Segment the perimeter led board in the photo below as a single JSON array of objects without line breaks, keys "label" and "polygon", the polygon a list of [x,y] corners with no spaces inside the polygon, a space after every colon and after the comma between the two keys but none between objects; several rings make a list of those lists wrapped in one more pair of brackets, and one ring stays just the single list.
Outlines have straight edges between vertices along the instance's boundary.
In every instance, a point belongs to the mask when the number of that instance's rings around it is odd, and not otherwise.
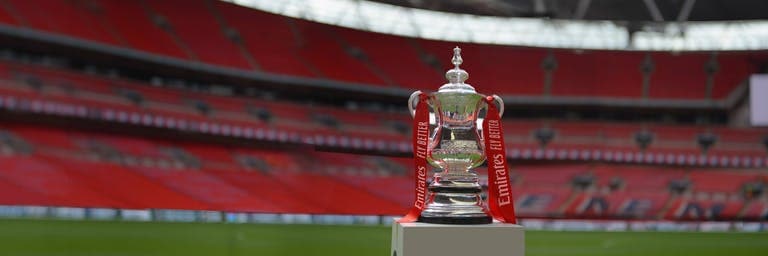
[{"label": "perimeter led board", "polygon": [[750,77],[750,118],[752,126],[768,126],[768,75],[764,74],[755,74]]}]

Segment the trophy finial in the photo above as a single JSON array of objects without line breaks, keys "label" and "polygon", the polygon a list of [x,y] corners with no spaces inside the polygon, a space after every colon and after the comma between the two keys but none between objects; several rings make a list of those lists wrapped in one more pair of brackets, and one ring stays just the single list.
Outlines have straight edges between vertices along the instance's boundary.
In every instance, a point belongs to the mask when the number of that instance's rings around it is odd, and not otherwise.
[{"label": "trophy finial", "polygon": [[461,50],[457,45],[453,50],[454,53],[451,61],[454,66],[454,68],[446,72],[446,77],[448,81],[452,84],[463,84],[468,78],[468,73],[464,70],[459,67],[463,62],[461,55]]},{"label": "trophy finial", "polygon": [[461,49],[457,46],[453,49],[454,53],[453,58],[452,57],[452,62],[455,66],[456,69],[459,69],[459,67],[463,62],[463,60],[461,56]]}]

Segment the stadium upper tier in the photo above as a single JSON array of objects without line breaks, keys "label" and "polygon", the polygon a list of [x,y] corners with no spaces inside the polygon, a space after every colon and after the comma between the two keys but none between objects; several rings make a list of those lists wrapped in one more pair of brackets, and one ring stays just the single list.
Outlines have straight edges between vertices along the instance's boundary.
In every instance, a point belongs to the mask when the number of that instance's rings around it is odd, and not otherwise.
[{"label": "stadium upper tier", "polygon": [[[186,90],[163,88],[136,81],[82,73],[66,69],[15,62],[0,62],[0,109],[19,114],[38,114],[109,123],[119,126],[152,128],[242,139],[288,143],[301,143],[352,150],[363,150],[402,154],[410,153],[410,117],[407,113],[358,110],[243,97],[219,96]],[[504,126],[509,157],[514,159],[593,160],[628,163],[698,166],[759,167],[768,165],[765,142],[768,130],[759,128],[735,128],[717,125],[668,125],[652,123],[634,123],[536,120],[504,120]],[[699,146],[697,138],[707,134],[714,135],[714,142],[705,150]],[[637,135],[642,131],[648,132],[651,137],[645,148],[638,146]],[[543,144],[539,133],[551,130],[550,138]]]},{"label": "stadium upper tier", "polygon": [[[442,73],[447,68],[450,49],[454,47],[453,43],[410,38],[360,31],[327,25],[271,14],[220,1],[191,0],[182,2],[165,0],[150,1],[93,0],[89,1],[42,0],[9,0],[0,6],[0,22],[15,27],[49,32],[183,60],[257,72],[347,82],[372,88],[391,87],[432,90],[443,83]],[[465,67],[471,74],[469,82],[482,92],[522,96],[605,97],[637,99],[724,99],[768,58],[766,52],[735,52],[674,54],[662,52],[581,51],[555,50],[474,44],[462,44],[467,59]],[[41,9],[58,11],[40,13]]]}]

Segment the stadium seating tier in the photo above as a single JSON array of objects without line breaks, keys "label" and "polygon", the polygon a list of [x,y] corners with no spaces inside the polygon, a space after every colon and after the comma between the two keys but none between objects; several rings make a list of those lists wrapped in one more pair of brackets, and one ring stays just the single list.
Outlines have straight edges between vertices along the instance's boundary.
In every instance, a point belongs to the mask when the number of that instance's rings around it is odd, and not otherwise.
[{"label": "stadium seating tier", "polygon": [[[173,1],[130,1],[108,0],[78,1],[14,1],[6,3],[0,10],[0,22],[8,25],[39,30],[171,57],[226,67],[302,77],[323,78],[378,88],[385,86],[398,86],[411,89],[431,90],[442,84],[442,70],[449,68],[449,54],[455,43],[406,38],[348,29],[265,13],[221,1],[192,0],[180,5]],[[616,51],[570,51],[461,43],[465,53],[465,68],[472,74],[470,82],[482,92],[508,95],[664,99],[723,99],[746,80],[747,76],[757,70],[761,53],[691,53],[681,54]],[[646,96],[643,87],[643,70],[647,57],[649,61]],[[53,15],[37,10],[41,7],[59,10]],[[548,76],[545,62],[551,56],[553,65]],[[547,75],[552,83],[547,85]]]}]

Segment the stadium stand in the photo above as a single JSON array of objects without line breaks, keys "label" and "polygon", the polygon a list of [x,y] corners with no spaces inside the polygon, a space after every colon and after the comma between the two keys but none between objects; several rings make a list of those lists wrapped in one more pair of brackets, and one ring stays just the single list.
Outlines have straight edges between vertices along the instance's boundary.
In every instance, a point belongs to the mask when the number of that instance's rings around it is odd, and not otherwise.
[{"label": "stadium stand", "polygon": [[[132,209],[158,208],[207,209],[254,212],[279,212],[357,214],[398,214],[408,207],[412,182],[408,176],[391,171],[406,169],[408,163],[390,158],[366,157],[386,165],[363,161],[360,157],[346,154],[235,148],[185,142],[161,141],[94,133],[67,132],[56,129],[25,125],[3,125],[4,130],[16,135],[33,146],[32,153],[4,151],[0,182],[9,183],[5,188],[20,188],[31,193],[22,197],[3,196],[2,203],[9,204],[114,207]],[[760,199],[745,198],[740,195],[743,184],[767,178],[761,171],[719,169],[686,171],[678,168],[630,167],[624,165],[542,164],[513,166],[516,198],[520,214],[526,217],[617,217],[649,219],[659,215],[673,219],[708,219],[748,217],[762,205]],[[690,195],[677,195],[667,191],[670,181],[684,177],[691,179],[693,195],[706,193],[702,200]],[[175,155],[164,154],[163,147],[178,147],[200,163],[191,162]],[[586,187],[577,186],[574,178],[585,174],[593,175],[595,180]],[[98,149],[75,143],[86,136],[106,146]],[[261,163],[237,161],[237,156],[250,155]],[[618,177],[624,182],[612,189],[609,181]],[[116,150],[115,155],[102,154],[106,147]],[[698,217],[698,210],[718,212]]]},{"label": "stadium stand", "polygon": [[[382,124],[391,119],[391,115],[375,112],[362,112],[324,107],[304,106],[287,103],[217,96],[180,90],[158,88],[132,81],[82,74],[33,65],[14,63],[4,63],[9,71],[5,84],[0,90],[17,100],[25,99],[43,105],[36,100],[67,104],[101,113],[103,117],[112,121],[157,124],[163,127],[171,125],[186,129],[191,126],[203,132],[231,135],[236,130],[244,130],[248,126],[283,131],[285,137],[296,136],[321,140],[321,144],[353,144],[349,136],[363,141],[355,142],[358,147],[395,149],[407,143],[408,137],[395,129]],[[522,158],[595,159],[617,161],[661,163],[678,163],[682,161],[699,163],[699,159],[689,160],[704,153],[696,143],[696,135],[710,129],[720,140],[706,152],[710,155],[703,161],[712,165],[735,166],[763,166],[765,150],[759,139],[765,131],[755,128],[734,128],[715,126],[706,127],[698,126],[646,124],[625,124],[577,121],[536,122],[506,121],[505,126],[508,141],[512,146],[511,153]],[[538,147],[534,134],[536,129],[550,125],[556,136],[545,148]],[[644,128],[654,133],[656,141],[643,150],[635,145],[633,135]],[[248,113],[248,106],[261,108],[275,118],[265,121]],[[141,104],[137,105],[124,96],[126,91],[135,92],[142,98]],[[198,106],[190,102],[203,102],[212,113],[201,113]],[[277,138],[278,134],[266,132],[258,136],[269,136]],[[401,114],[396,120],[407,120],[407,116]],[[65,84],[71,89],[63,89],[60,84]]]},{"label": "stadium stand", "polygon": [[[311,77],[321,76],[318,72],[313,69],[295,50],[302,39],[299,35],[289,19],[281,16],[253,11],[247,8],[216,1],[215,6],[225,20],[230,29],[237,32],[242,41],[241,42],[249,51],[262,70],[278,74]],[[268,26],[256,24],[269,24]]]},{"label": "stadium stand", "polygon": [[97,2],[91,2],[96,7],[91,10],[91,14],[101,18],[103,24],[109,27],[113,34],[120,38],[123,46],[142,51],[178,58],[186,59],[190,58],[170,35],[157,25],[153,18],[146,10],[146,8],[133,1],[99,1]]},{"label": "stadium stand", "polygon": [[[180,6],[170,1],[143,1],[94,0],[87,3],[60,1],[9,1],[5,9],[15,18],[0,21],[12,26],[21,26],[172,57],[194,60],[209,64],[247,70],[259,69],[284,75],[324,78],[375,87],[395,85],[411,89],[431,89],[442,81],[435,73],[435,67],[440,72],[448,66],[434,60],[443,58],[445,50],[454,47],[450,43],[398,37],[346,29],[262,13],[224,2],[188,1],[183,5],[184,11],[169,11]],[[577,52],[562,50],[550,51],[539,49],[487,45],[467,44],[462,46],[476,58],[486,60],[482,62],[468,62],[467,68],[473,75],[470,82],[482,91],[492,91],[510,95],[641,98],[668,99],[723,99],[759,67],[754,58],[762,58],[760,53],[683,54],[649,53],[652,65],[647,92],[644,96],[642,67],[645,57],[644,53],[600,51]],[[33,9],[39,4],[52,5],[64,11],[51,18]],[[551,84],[546,86],[544,61],[551,52],[554,61]],[[49,22],[54,19],[72,21],[69,25]],[[712,83],[708,85],[708,69],[711,69]],[[396,51],[398,58],[386,58]],[[597,65],[604,67],[599,69],[586,68]]]},{"label": "stadium stand", "polygon": [[[411,200],[410,160],[403,158],[314,152],[296,145],[301,144],[340,150],[406,155],[410,153],[409,115],[403,111],[387,112],[265,98],[219,95],[181,88],[171,88],[165,83],[85,72],[62,65],[6,58],[0,62],[0,113],[9,114],[0,121],[0,204],[148,209],[155,208],[235,211],[239,212],[398,215],[404,212]],[[641,122],[509,119],[504,122],[518,211],[521,217],[626,218],[649,219],[764,219],[768,210],[765,193],[755,187],[766,186],[767,149],[760,141],[768,134],[765,129],[732,127],[724,124],[672,124]],[[320,79],[376,89],[394,87],[431,90],[442,83],[441,74],[448,66],[442,55],[455,44],[351,30],[264,13],[220,1],[188,1],[181,7],[169,1],[27,1],[9,0],[0,5],[0,23],[14,27],[38,30],[198,64],[203,63],[235,70]],[[467,44],[461,47],[479,61],[468,61],[466,67],[473,76],[469,81],[480,90],[514,96],[686,100],[725,99],[758,67],[752,59],[761,53],[685,53],[681,54],[602,51],[578,51]],[[240,140],[249,145],[193,141],[172,137],[158,140],[129,133],[107,134],[95,129],[69,129],[72,123],[88,121],[106,127],[136,128],[217,139],[226,138]],[[697,142],[697,136],[708,133],[717,137],[716,142],[705,151]],[[636,134],[644,130],[653,136],[644,148],[637,145]],[[43,126],[40,120],[57,118],[59,125]],[[37,11],[40,7],[62,10],[51,14]]]},{"label": "stadium stand", "polygon": [[[86,6],[81,4],[67,1],[53,0],[55,1],[9,1],[5,7],[5,11],[11,13],[12,19],[5,20],[20,25],[70,36],[84,38],[91,40],[112,44],[117,44],[120,42],[110,35],[106,28],[92,16],[87,14]],[[41,9],[52,10],[57,10],[54,14],[48,14],[40,11]]]},{"label": "stadium stand", "polygon": [[215,15],[211,12],[211,8],[202,1],[192,4],[179,5],[178,2],[168,1],[148,1],[144,3],[150,11],[158,17],[164,17],[169,27],[166,31],[179,38],[179,44],[188,48],[194,59],[207,63],[245,69],[252,69],[246,58],[231,38],[227,38],[222,22],[221,17]]}]

